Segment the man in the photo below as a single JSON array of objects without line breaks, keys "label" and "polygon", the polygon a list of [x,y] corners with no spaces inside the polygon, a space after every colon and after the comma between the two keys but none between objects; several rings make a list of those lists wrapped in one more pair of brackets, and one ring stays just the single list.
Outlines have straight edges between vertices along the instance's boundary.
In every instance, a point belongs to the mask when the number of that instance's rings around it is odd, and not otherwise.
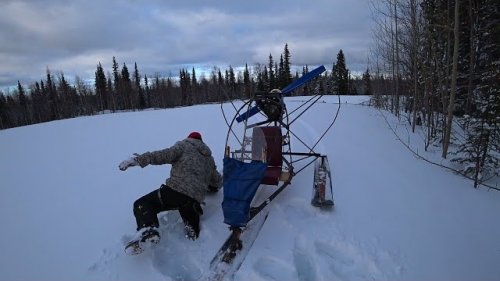
[{"label": "man", "polygon": [[134,204],[133,209],[137,224],[138,238],[128,244],[125,250],[132,255],[142,252],[143,248],[159,242],[160,236],[158,231],[159,223],[157,214],[163,211],[172,210],[178,210],[185,225],[186,236],[193,240],[198,238],[200,231],[200,216],[202,209],[200,205],[203,201],[207,192],[217,192],[222,185],[222,177],[218,172],[210,149],[202,140],[201,134],[197,132],[191,132],[186,139],[178,142],[172,147],[157,151],[140,154],[135,154],[129,159],[122,162],[119,166],[120,170],[125,171],[128,167],[137,166],[144,167],[148,165],[155,165],[172,164],[170,176],[160,188],[138,199]]}]

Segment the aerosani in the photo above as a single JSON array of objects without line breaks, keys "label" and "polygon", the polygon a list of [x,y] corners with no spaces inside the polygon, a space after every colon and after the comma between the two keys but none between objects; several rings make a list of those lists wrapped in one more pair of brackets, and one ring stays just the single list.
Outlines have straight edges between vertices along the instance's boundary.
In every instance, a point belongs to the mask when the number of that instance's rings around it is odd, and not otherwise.
[{"label": "aerosani", "polygon": [[[284,97],[327,70],[321,65],[284,88],[258,93],[238,108],[232,104],[236,112],[230,123],[226,118],[228,129],[225,148],[223,174],[224,197],[222,205],[225,223],[229,225],[230,234],[211,262],[207,280],[222,280],[228,275],[234,275],[244,260],[245,256],[266,220],[269,212],[267,206],[292,183],[292,178],[314,162],[313,193],[311,204],[315,207],[331,210],[334,205],[331,174],[327,155],[323,155],[315,151],[315,147],[335,122],[336,116],[332,116],[333,121],[313,145],[309,145],[292,131],[292,124],[316,103],[324,95],[318,94],[313,96],[301,106],[289,113],[287,109]],[[301,152],[292,150],[292,141],[301,143],[308,150]]]}]

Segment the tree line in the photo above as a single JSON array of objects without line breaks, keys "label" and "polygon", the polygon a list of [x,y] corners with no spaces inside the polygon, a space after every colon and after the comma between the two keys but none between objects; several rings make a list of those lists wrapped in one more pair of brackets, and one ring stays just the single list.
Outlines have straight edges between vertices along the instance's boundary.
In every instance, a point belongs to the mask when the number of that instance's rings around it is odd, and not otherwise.
[{"label": "tree line", "polygon": [[[209,75],[197,75],[195,68],[180,70],[178,77],[163,77],[158,74],[151,76],[141,75],[136,62],[131,72],[125,63],[120,65],[113,56],[111,71],[106,72],[101,63],[97,64],[93,85],[89,85],[77,76],[74,83],[70,84],[62,72],[55,75],[48,69],[45,78],[26,87],[19,82],[13,93],[5,94],[0,91],[0,129],[3,129],[74,117],[128,110],[139,110],[147,108],[167,108],[225,101],[232,99],[243,99],[251,97],[257,92],[267,92],[275,88],[282,88],[310,70],[304,65],[301,71],[292,72],[291,53],[286,43],[278,61],[270,53],[267,64],[258,63],[251,67],[246,64],[242,70],[237,71],[230,66],[224,70],[215,66]],[[334,64],[332,70],[296,91],[294,95],[308,95],[320,92],[356,93],[360,91],[353,85],[361,85],[360,79],[352,79],[347,69],[344,55],[341,49]]]},{"label": "tree line", "polygon": [[460,166],[464,174],[474,179],[475,187],[491,178],[500,176],[500,48],[499,43],[500,33],[499,0],[373,0],[371,4],[376,27],[374,31],[374,45],[370,58],[370,67],[374,77],[371,82],[374,94],[373,102],[376,106],[389,110],[399,117],[406,117],[414,132],[417,126],[421,126],[425,136],[425,148],[434,145],[442,147],[442,158],[449,158]]}]

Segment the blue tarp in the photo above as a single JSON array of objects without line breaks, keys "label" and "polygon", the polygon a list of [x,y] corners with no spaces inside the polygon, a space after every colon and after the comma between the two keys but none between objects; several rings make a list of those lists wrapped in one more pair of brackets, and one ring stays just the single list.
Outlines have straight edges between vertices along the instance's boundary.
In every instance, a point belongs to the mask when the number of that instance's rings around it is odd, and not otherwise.
[{"label": "blue tarp", "polygon": [[254,161],[256,162],[246,163],[232,158],[226,157],[223,161],[223,175],[224,197],[222,204],[224,219],[224,223],[234,227],[245,227],[250,217],[249,211],[250,209],[250,204],[264,176],[267,166],[265,163]]}]

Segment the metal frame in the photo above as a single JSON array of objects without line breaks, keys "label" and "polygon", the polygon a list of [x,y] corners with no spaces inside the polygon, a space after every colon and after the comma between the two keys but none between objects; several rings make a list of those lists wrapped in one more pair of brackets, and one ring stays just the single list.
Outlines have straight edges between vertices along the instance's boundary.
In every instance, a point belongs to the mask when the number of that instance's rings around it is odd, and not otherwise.
[{"label": "metal frame", "polygon": [[[312,164],[318,158],[323,156],[314,151],[316,144],[312,147],[309,146],[302,140],[290,129],[290,125],[293,123],[317,102],[323,95],[314,95],[307,101],[289,114],[281,94],[270,94],[268,95],[257,95],[244,103],[236,112],[231,122],[228,124],[229,128],[226,138],[225,148],[225,156],[237,159],[241,161],[252,161],[251,150],[247,148],[251,143],[251,129],[258,126],[277,126],[281,127],[283,133],[282,158],[282,169],[289,174],[287,179],[279,182],[275,191],[265,200],[257,206],[251,207],[250,212],[250,221],[283,191],[291,182],[294,176]],[[252,118],[245,118],[242,123],[243,136],[238,137],[235,127],[239,124],[236,120],[243,112],[246,113],[258,103],[258,99],[266,99],[270,102],[279,102],[283,109],[283,115],[279,120],[273,121],[269,121],[263,112],[259,112],[260,116],[264,116],[265,120],[260,120],[253,123],[248,122]],[[292,136],[304,145],[310,152],[292,152],[291,139]],[[306,160],[310,160],[299,169],[295,170],[294,164]],[[230,144],[231,138],[236,140],[237,149],[231,151]],[[298,113],[292,120],[290,114]]]}]

